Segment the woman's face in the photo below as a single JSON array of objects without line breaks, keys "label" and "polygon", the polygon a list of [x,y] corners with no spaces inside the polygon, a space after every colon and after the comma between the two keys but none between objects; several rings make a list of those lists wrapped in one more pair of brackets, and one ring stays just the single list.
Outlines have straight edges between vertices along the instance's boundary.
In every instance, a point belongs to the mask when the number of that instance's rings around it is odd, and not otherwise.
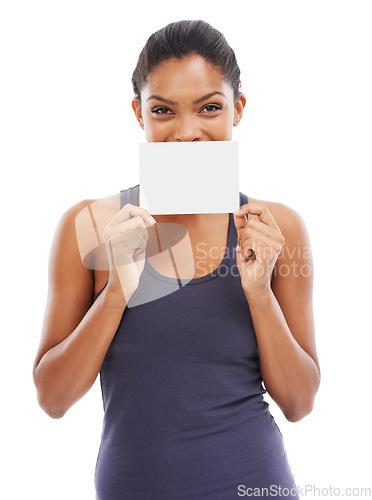
[{"label": "woman's face", "polygon": [[142,106],[137,98],[132,99],[132,107],[148,142],[205,141],[224,141],[231,140],[232,132],[232,127],[238,125],[241,118],[246,101],[243,93],[234,107],[233,88],[224,81],[221,72],[199,55],[193,55],[181,60],[175,59],[164,61],[157,66],[148,76],[146,85],[141,92]]}]

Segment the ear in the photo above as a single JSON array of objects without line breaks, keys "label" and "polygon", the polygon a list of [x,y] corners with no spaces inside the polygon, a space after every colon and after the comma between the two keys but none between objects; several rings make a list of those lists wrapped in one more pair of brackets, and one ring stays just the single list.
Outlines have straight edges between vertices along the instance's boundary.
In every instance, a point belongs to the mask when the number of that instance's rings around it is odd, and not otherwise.
[{"label": "ear", "polygon": [[138,97],[136,97],[132,99],[132,103],[131,104],[135,114],[136,118],[138,121],[142,129],[144,129],[143,119],[141,105],[140,101]]},{"label": "ear", "polygon": [[234,112],[234,118],[233,123],[235,126],[238,125],[243,115],[244,108],[246,104],[246,98],[244,94],[245,93],[240,93],[240,97],[235,105]]}]

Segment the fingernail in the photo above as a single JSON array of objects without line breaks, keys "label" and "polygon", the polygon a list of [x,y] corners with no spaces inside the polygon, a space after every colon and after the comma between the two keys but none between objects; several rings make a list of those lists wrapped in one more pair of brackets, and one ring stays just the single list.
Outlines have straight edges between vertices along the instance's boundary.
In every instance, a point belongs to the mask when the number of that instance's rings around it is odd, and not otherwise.
[{"label": "fingernail", "polygon": [[156,223],[156,221],[151,215],[151,218],[154,224]]},{"label": "fingernail", "polygon": [[237,209],[232,213],[236,214],[239,213],[240,209],[239,207],[238,209]]}]

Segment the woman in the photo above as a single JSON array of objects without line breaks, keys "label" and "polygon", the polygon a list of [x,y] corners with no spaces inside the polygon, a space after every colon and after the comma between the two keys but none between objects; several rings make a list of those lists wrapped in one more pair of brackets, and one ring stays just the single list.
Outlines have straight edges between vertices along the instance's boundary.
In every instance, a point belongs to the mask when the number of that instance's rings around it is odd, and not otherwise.
[{"label": "woman", "polygon": [[[299,499],[280,431],[262,395],[267,391],[290,422],[297,422],[311,412],[321,378],[315,343],[312,303],[313,268],[307,230],[301,216],[284,204],[253,199],[240,192],[240,208],[233,214],[189,214],[159,215],[154,218],[140,206],[138,185],[120,191],[120,209],[115,204],[118,195],[99,200],[85,200],[67,210],[59,223],[51,250],[49,292],[41,342],[34,364],[34,378],[40,406],[53,418],[59,418],[90,389],[99,372],[105,413],[95,476],[97,500],[150,499],[227,500],[255,494],[263,498],[283,496]],[[241,75],[233,52],[222,34],[204,21],[183,21],[171,23],[151,36],[142,51],[132,78],[135,95],[131,105],[148,142],[231,140],[233,126],[239,125],[247,98],[238,90]],[[149,236],[157,227],[155,223],[180,223],[188,230],[196,272],[183,282],[191,264],[185,254],[177,274],[163,254],[143,259]],[[94,260],[81,260],[88,250],[90,220],[98,220],[95,230],[101,237],[108,266],[101,265],[102,255],[96,250]],[[145,298],[149,289],[155,290],[155,296]]]}]

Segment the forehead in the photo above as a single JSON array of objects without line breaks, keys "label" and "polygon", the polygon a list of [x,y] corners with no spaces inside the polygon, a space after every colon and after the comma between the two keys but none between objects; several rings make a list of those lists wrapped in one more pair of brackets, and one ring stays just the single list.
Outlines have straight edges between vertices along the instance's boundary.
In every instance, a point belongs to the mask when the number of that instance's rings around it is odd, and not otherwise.
[{"label": "forehead", "polygon": [[233,91],[224,79],[224,77],[220,70],[200,56],[192,56],[182,59],[170,59],[159,64],[147,77],[147,84],[143,88],[142,94],[145,98],[151,94],[159,94],[169,98],[171,94],[184,96],[189,95],[193,97],[205,94],[213,90],[218,90],[222,92],[227,96]]}]

